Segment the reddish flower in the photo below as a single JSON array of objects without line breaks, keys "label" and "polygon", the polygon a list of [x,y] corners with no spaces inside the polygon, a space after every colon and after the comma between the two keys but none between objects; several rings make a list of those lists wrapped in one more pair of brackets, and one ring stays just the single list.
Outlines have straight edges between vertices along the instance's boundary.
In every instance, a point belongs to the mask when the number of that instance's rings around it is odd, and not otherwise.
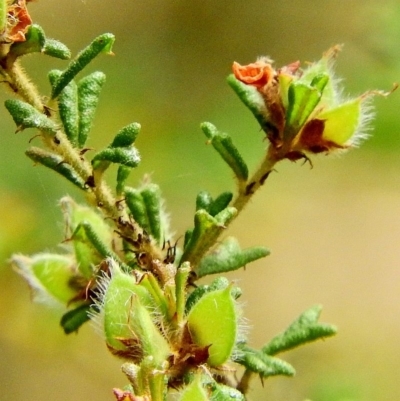
[{"label": "reddish flower", "polygon": [[18,0],[8,7],[7,14],[7,24],[5,33],[2,35],[3,39],[2,42],[20,42],[25,41],[25,34],[32,23],[32,21],[27,9],[25,0]]},{"label": "reddish flower", "polygon": [[263,87],[271,81],[275,74],[275,71],[272,67],[269,59],[263,58],[251,64],[243,66],[236,62],[233,63],[233,72],[236,78],[240,81],[248,85],[251,85],[259,89]]}]

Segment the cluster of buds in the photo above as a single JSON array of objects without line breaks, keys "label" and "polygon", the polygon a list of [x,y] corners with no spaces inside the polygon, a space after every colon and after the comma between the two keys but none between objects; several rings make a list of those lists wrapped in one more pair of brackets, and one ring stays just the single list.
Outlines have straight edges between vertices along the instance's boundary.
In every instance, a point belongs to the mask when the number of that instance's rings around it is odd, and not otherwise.
[{"label": "cluster of buds", "polygon": [[247,106],[252,110],[266,134],[271,144],[270,153],[277,160],[286,159],[295,160],[307,157],[306,153],[328,153],[353,147],[366,137],[368,129],[368,123],[372,117],[368,101],[376,92],[370,91],[352,99],[343,98],[337,84],[338,80],[333,76],[332,67],[334,59],[340,50],[340,46],[335,46],[323,54],[322,59],[302,70],[298,61],[277,69],[272,66],[273,61],[266,57],[260,58],[254,63],[244,66],[236,62],[233,65],[234,78],[230,77],[230,83]]}]

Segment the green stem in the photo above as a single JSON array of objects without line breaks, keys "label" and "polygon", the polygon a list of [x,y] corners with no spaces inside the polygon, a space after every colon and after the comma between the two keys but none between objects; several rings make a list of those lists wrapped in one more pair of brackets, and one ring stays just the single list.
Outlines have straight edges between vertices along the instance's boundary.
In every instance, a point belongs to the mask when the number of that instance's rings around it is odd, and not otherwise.
[{"label": "green stem", "polygon": [[264,159],[259,167],[255,172],[252,177],[248,179],[247,183],[241,183],[236,199],[234,199],[232,206],[236,208],[239,214],[244,208],[258,189],[264,184],[269,175],[272,171],[275,165],[279,160],[272,151],[272,146],[266,154]]},{"label": "green stem", "polygon": [[[232,215],[232,218],[227,221],[224,228],[227,228],[235,219],[244,208],[258,189],[263,185],[276,164],[281,158],[274,148],[271,146],[267,152],[264,159],[259,167],[255,172],[251,178],[244,182],[239,180],[238,185],[238,193],[232,204],[232,208],[236,209],[237,213]],[[192,267],[196,265],[197,261],[199,261],[210,248],[210,246],[208,246],[196,253],[196,260],[191,260]],[[216,234],[217,236],[212,238],[212,246],[216,244],[223,231],[221,230]]]},{"label": "green stem", "polygon": [[[21,98],[42,113],[46,110],[41,97],[36,87],[31,81],[17,60],[12,62],[6,60],[6,65],[5,72],[9,83],[15,93]],[[56,139],[47,135],[42,132],[42,138],[45,145],[55,153],[63,158],[63,160],[74,168],[74,169],[82,178],[86,182],[90,176],[92,170],[90,165],[79,153],[72,145],[66,136],[62,131],[58,131],[56,135]],[[99,186],[94,189],[92,203],[104,209],[107,215],[113,218],[117,218],[119,213],[115,205],[115,200],[112,195],[110,190],[103,182]],[[51,102],[47,107],[51,110],[54,102]]]},{"label": "green stem", "polygon": [[[56,135],[57,141],[52,137],[47,136],[43,134],[43,140],[46,146],[54,152],[62,157],[65,162],[71,165],[74,169],[82,178],[86,183],[92,173],[92,169],[90,164],[81,156],[76,148],[74,148],[64,133],[60,130]],[[11,86],[18,96],[42,113],[46,110],[36,86],[31,81],[21,66],[18,61],[7,63],[6,73]],[[116,206],[116,201],[113,196],[109,187],[105,184],[103,180],[100,180],[99,184],[93,188],[91,203],[104,210],[106,215],[117,220],[121,213]],[[50,101],[47,107],[51,109],[54,103]]]},{"label": "green stem", "polygon": [[165,383],[164,379],[165,375],[163,372],[159,371],[157,372],[152,372],[150,373],[148,378],[150,391],[151,395],[151,400],[154,401],[164,401],[165,399],[164,395],[165,387]]},{"label": "green stem", "polygon": [[[46,110],[54,110],[57,106],[55,101],[50,100],[48,104],[44,105],[42,97],[23,69],[17,61],[7,58],[3,63],[5,76],[7,81],[14,92],[22,99],[34,107],[42,113]],[[61,157],[67,163],[80,175],[84,182],[88,182],[92,174],[92,165],[80,154],[78,149],[74,148],[64,133],[60,129],[57,133],[55,138],[42,133],[42,138],[45,146]],[[128,221],[128,215],[125,208],[119,208],[109,186],[101,179],[95,180],[95,186],[86,192],[88,196],[88,202],[101,209],[106,217],[112,218],[122,233],[127,229],[118,222],[121,220]],[[156,244],[146,243],[143,250],[153,258],[162,260],[162,252]],[[134,228],[131,232],[136,236],[143,230],[133,222]]]},{"label": "green stem", "polygon": [[[92,177],[93,171],[91,164],[85,159],[78,149],[74,148],[69,140],[63,131],[59,130],[55,137],[47,135],[42,132],[42,139],[45,146],[61,157],[64,162],[70,165],[85,182],[93,181],[94,186],[90,187],[86,192],[89,203],[103,211],[104,216],[113,220],[119,231],[126,236],[136,240],[143,234],[141,228],[136,222],[129,220],[128,213],[126,207],[121,208],[117,203],[115,198],[110,188],[105,182],[102,177]],[[52,110],[57,108],[56,100],[50,100],[46,105],[42,97],[17,60],[13,59],[9,53],[2,61],[2,71],[6,81],[8,82],[12,90],[23,100],[31,105],[41,113],[47,112],[50,114]],[[152,241],[143,241],[140,250],[148,255],[153,260],[158,260],[162,261],[164,253],[162,249]],[[0,0],[0,19],[1,17],[1,7],[4,1]],[[130,228],[125,222],[130,222]]]},{"label": "green stem", "polygon": [[189,275],[190,271],[190,265],[188,262],[184,262],[177,272],[175,276],[176,300],[176,319],[177,327],[181,326],[184,319],[185,308],[186,294],[186,288]]}]

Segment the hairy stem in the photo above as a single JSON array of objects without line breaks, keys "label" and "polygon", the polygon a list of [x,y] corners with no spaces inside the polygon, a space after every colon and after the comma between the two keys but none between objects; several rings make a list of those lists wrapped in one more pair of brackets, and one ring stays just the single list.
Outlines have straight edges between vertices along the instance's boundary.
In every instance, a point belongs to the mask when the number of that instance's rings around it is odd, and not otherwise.
[{"label": "hairy stem", "polygon": [[240,185],[237,197],[234,200],[232,206],[236,208],[239,214],[244,208],[255,193],[265,182],[269,175],[272,171],[275,165],[279,161],[271,150],[271,147],[267,152],[264,159],[259,167],[255,172],[251,178],[244,184]]},{"label": "hairy stem", "polygon": [[44,112],[44,105],[41,97],[35,85],[33,84],[24,70],[21,66],[18,60],[11,63],[11,65],[7,66],[6,71],[8,75],[8,80],[13,91],[21,98],[42,113]]},{"label": "hairy stem", "polygon": [[[226,229],[245,207],[255,193],[264,183],[273,169],[276,163],[281,159],[274,148],[270,147],[267,152],[263,161],[251,178],[246,181],[239,181],[238,186],[238,193],[235,199],[233,200],[232,205],[238,212],[234,215],[233,215],[229,222],[224,225]],[[201,260],[202,258],[209,250],[213,246],[217,243],[222,231],[220,232],[213,242],[196,254],[196,260],[191,260],[192,265],[195,265],[197,261]]]},{"label": "hairy stem", "polygon": [[[133,228],[127,233],[123,222],[129,220],[126,208],[118,205],[110,187],[105,182],[102,178],[93,177],[93,170],[91,165],[80,152],[81,151],[73,146],[63,131],[60,129],[55,136],[51,136],[41,131],[42,141],[46,147],[56,154],[62,157],[63,162],[68,164],[80,175],[84,182],[90,183],[91,177],[93,180],[93,186],[88,185],[88,189],[86,192],[88,202],[102,211],[105,217],[112,219],[119,230],[123,233],[134,237],[134,239],[142,232],[141,228],[135,222],[131,222]],[[57,108],[57,104],[55,100],[51,100],[45,105],[42,100],[43,98],[24,70],[20,65],[18,60],[13,60],[7,57],[2,62],[3,74],[10,87],[16,95],[42,113],[46,112],[51,115],[53,110]],[[143,244],[142,251],[146,252],[152,259],[162,259],[163,252],[159,247],[151,242]]]}]

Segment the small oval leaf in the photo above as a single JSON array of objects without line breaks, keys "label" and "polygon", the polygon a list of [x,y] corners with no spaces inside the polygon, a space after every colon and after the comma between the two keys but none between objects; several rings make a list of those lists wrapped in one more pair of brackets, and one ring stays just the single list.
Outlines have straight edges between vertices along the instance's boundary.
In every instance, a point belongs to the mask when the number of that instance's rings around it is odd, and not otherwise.
[{"label": "small oval leaf", "polygon": [[45,115],[36,110],[34,107],[27,103],[16,99],[10,99],[5,101],[5,106],[11,115],[13,119],[19,130],[30,128],[36,128],[53,137],[56,133],[58,128],[56,124],[50,119]]},{"label": "small oval leaf", "polygon": [[89,312],[92,310],[91,305],[87,304],[82,304],[76,308],[65,313],[60,320],[60,323],[66,335],[76,331],[86,322],[90,320],[90,316]]},{"label": "small oval leaf", "polygon": [[97,107],[101,91],[106,79],[106,77],[104,73],[97,71],[80,80],[78,83],[78,93],[79,126],[78,145],[79,148],[83,148],[87,140],[89,132],[90,132]]},{"label": "small oval leaf", "polygon": [[25,152],[26,155],[35,162],[43,165],[55,171],[64,177],[75,185],[79,188],[83,190],[87,189],[84,181],[74,169],[68,164],[64,162],[61,156],[48,152],[40,148],[32,147]]},{"label": "small oval leaf", "polygon": [[71,58],[71,52],[67,46],[59,41],[54,39],[48,38],[46,38],[46,40],[42,50],[43,53],[49,56],[57,58],[64,60],[67,60]]},{"label": "small oval leaf", "polygon": [[233,171],[239,181],[246,181],[248,177],[248,168],[245,162],[240,153],[234,144],[231,138],[228,134],[219,132],[213,124],[206,122],[201,124],[201,128],[209,140],[209,141],[216,150]]},{"label": "small oval leaf", "polygon": [[232,237],[228,237],[216,250],[202,259],[195,271],[198,278],[211,274],[221,273],[236,270],[258,259],[268,256],[270,252],[266,247],[253,247],[243,250],[242,251],[237,240]]}]

